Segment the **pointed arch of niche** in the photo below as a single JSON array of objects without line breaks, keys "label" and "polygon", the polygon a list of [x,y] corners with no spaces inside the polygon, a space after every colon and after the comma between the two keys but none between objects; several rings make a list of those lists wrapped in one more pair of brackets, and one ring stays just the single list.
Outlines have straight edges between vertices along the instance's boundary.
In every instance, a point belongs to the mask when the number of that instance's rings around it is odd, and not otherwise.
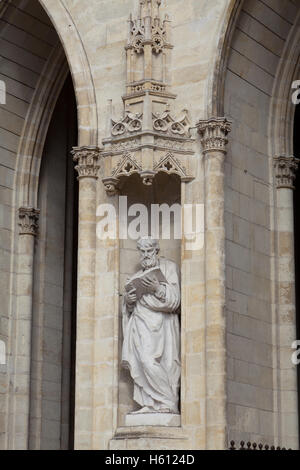
[{"label": "pointed arch of niche", "polygon": [[59,44],[52,52],[46,64],[37,86],[27,114],[18,150],[16,173],[16,198],[18,207],[37,207],[39,175],[44,145],[52,115],[57,101],[69,71],[69,69],[62,46]]},{"label": "pointed arch of niche", "polygon": [[41,5],[49,17],[59,37],[67,59],[72,77],[76,96],[78,111],[78,146],[98,146],[98,117],[95,88],[90,63],[79,32],[68,9],[62,0],[38,0]]},{"label": "pointed arch of niche", "polygon": [[217,116],[224,116],[224,106],[225,84],[227,67],[231,45],[237,22],[244,2],[244,0],[230,0],[226,11],[221,20],[220,29],[220,34],[215,45],[215,52],[212,56],[216,58],[212,63],[207,84],[206,103],[206,117]]}]

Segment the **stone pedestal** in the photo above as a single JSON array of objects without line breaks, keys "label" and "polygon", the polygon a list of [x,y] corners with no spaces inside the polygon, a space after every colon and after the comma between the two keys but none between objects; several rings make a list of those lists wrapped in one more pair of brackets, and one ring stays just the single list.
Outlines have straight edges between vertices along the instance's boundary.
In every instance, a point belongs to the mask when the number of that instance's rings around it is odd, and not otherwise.
[{"label": "stone pedestal", "polygon": [[189,436],[182,428],[165,426],[134,426],[130,427],[121,427],[117,429],[113,439],[109,442],[109,450],[168,450],[189,450],[194,447]]},{"label": "stone pedestal", "polygon": [[143,413],[137,414],[131,413],[126,416],[125,422],[125,426],[135,427],[136,426],[155,426],[176,427],[180,427],[181,423],[180,414],[162,413]]}]

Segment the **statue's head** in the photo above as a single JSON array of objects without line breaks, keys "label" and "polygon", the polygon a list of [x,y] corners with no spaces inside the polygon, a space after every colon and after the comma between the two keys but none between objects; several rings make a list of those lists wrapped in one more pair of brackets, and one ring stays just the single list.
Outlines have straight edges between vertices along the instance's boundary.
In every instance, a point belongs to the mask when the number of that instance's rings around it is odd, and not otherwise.
[{"label": "statue's head", "polygon": [[159,260],[159,253],[160,249],[158,241],[153,239],[150,237],[143,237],[138,240],[137,247],[139,251],[141,259],[141,265],[143,269],[149,269],[156,266]]}]

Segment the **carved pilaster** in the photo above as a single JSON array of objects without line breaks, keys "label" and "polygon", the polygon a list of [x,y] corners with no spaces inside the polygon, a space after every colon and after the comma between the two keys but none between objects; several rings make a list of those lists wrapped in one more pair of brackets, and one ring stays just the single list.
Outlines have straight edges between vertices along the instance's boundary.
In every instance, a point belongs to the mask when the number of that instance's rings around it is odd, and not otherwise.
[{"label": "carved pilaster", "polygon": [[36,236],[38,231],[38,222],[39,218],[40,210],[35,209],[30,207],[23,207],[19,208],[19,219],[20,235],[29,235]]},{"label": "carved pilaster", "polygon": [[214,152],[221,152],[226,153],[226,146],[228,142],[227,136],[231,130],[231,122],[224,117],[218,118],[213,117],[207,120],[200,120],[196,125],[196,126],[201,137],[201,141],[203,146],[203,153]]},{"label": "carved pilaster", "polygon": [[299,165],[300,160],[292,156],[280,156],[274,158],[274,162],[275,176],[277,189],[284,188],[295,190],[294,183]]},{"label": "carved pilaster", "polygon": [[73,155],[73,159],[76,164],[75,168],[78,173],[78,179],[85,178],[90,177],[88,178],[93,178],[98,179],[98,173],[100,166],[99,162],[100,156],[100,149],[97,147],[91,147],[85,146],[87,147],[74,147],[71,153]]}]

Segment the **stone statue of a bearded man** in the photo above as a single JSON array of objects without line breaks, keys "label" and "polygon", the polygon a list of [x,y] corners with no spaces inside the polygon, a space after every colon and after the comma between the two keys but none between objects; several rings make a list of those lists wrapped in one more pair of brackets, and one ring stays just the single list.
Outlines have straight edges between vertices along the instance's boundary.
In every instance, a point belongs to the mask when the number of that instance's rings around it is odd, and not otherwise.
[{"label": "stone statue of a bearded man", "polygon": [[[134,276],[141,275],[143,279],[142,283],[147,293],[137,300],[136,290],[132,289],[124,295],[123,310],[123,329],[124,339],[122,355],[122,364],[129,369],[134,383],[134,401],[140,405],[141,409],[131,414],[148,413],[178,413],[180,370],[180,340],[179,309],[181,300],[180,289],[180,278],[178,266],[172,261],[159,257],[159,246],[158,242],[147,237],[139,240],[137,246],[141,256],[141,270]],[[156,266],[160,268],[166,282],[160,282],[155,278],[151,277],[151,271],[147,274],[147,270]]]}]

